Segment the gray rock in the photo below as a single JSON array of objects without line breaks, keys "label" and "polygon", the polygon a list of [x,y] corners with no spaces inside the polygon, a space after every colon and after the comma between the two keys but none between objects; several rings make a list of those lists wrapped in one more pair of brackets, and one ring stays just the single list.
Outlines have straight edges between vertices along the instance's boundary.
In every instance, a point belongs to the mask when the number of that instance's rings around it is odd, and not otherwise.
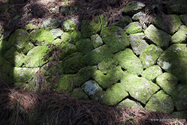
[{"label": "gray rock", "polygon": [[138,22],[133,22],[131,23],[124,28],[125,32],[128,34],[133,34],[138,33],[142,31],[142,27],[140,23]]},{"label": "gray rock", "polygon": [[165,32],[156,28],[154,25],[150,25],[144,32],[145,36],[150,40],[160,47],[165,47],[169,46],[170,40],[171,40],[171,36]]},{"label": "gray rock", "polygon": [[103,42],[101,38],[97,33],[96,35],[92,35],[91,38],[91,40],[93,44],[94,48],[96,48],[104,44],[103,43]]},{"label": "gray rock", "polygon": [[58,38],[59,37],[63,34],[63,31],[61,29],[57,28],[58,29],[54,29],[50,30],[51,33],[54,39]]}]

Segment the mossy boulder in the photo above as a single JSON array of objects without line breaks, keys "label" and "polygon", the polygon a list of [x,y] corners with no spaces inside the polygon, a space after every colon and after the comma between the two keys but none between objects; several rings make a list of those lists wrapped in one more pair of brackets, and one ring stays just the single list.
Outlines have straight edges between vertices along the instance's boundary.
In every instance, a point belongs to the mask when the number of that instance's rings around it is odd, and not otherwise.
[{"label": "mossy boulder", "polygon": [[156,78],[162,74],[162,69],[157,65],[153,65],[155,66],[152,66],[148,68],[142,72],[142,76],[147,79],[152,81],[156,79]]},{"label": "mossy boulder", "polygon": [[170,95],[172,94],[178,83],[178,81],[177,77],[176,77],[173,75],[169,73],[166,72],[156,78],[156,82],[164,91],[166,93]]},{"label": "mossy boulder", "polygon": [[138,33],[142,31],[143,31],[141,24],[138,22],[133,22],[131,23],[124,28],[125,32],[128,34],[133,34]]},{"label": "mossy boulder", "polygon": [[127,13],[131,13],[131,14],[136,12],[137,11],[142,9],[145,5],[144,3],[136,1],[130,1],[132,2],[128,2],[128,3],[124,8],[122,12]]},{"label": "mossy boulder", "polygon": [[156,28],[154,25],[150,25],[144,32],[144,33],[146,37],[147,38],[160,47],[165,47],[169,46],[170,40],[171,40],[171,36],[165,32]]},{"label": "mossy boulder", "polygon": [[144,49],[145,51],[145,49],[148,45],[145,40],[142,39],[146,36],[142,33],[137,33],[135,34],[130,34],[129,37],[128,37],[133,51],[136,55],[140,55],[141,54]]},{"label": "mossy boulder", "polygon": [[61,36],[61,41],[62,41],[66,43],[70,43],[71,41],[71,33],[67,32],[64,32]]},{"label": "mossy boulder", "polygon": [[22,52],[25,54],[35,46],[29,41],[29,33],[26,31],[22,29],[18,29],[10,36],[9,41],[10,44],[16,47],[17,51]]},{"label": "mossy boulder", "polygon": [[47,46],[36,46],[38,47],[35,47],[31,50],[29,51],[26,57],[25,67],[40,67],[48,61],[47,56],[50,50]]},{"label": "mossy boulder", "polygon": [[42,22],[41,28],[50,29],[54,29],[59,27],[61,23],[62,22],[58,19],[52,18],[51,17],[46,19]]},{"label": "mossy boulder", "polygon": [[92,78],[96,81],[97,81],[97,82],[102,88],[106,89],[110,87],[112,85],[116,83],[118,82],[116,81],[119,81],[125,74],[121,68],[120,66],[117,67],[108,71],[109,72],[105,75],[99,70],[95,71],[93,74]]},{"label": "mossy boulder", "polygon": [[127,48],[126,50],[125,48],[125,50],[115,54],[114,59],[118,61],[120,66],[127,71],[134,74],[141,74],[143,70],[143,67],[140,60],[132,51],[132,50]]},{"label": "mossy boulder", "polygon": [[101,94],[101,97],[99,101],[100,103],[106,105],[110,105],[112,106],[116,104],[122,100],[124,98],[128,96],[128,94],[125,90],[123,85],[120,83],[116,83],[116,84],[106,90],[102,96]]},{"label": "mossy boulder", "polygon": [[102,88],[93,80],[90,80],[86,82],[82,85],[82,88],[87,95],[91,97],[94,101],[98,101],[100,98],[103,92]]},{"label": "mossy boulder", "polygon": [[157,60],[163,51],[161,48],[152,44],[148,46],[147,46],[143,52],[142,50],[142,53],[139,58],[140,58],[141,61],[144,68],[147,68],[155,64]]},{"label": "mossy boulder", "polygon": [[158,59],[157,63],[161,68],[170,73],[174,75],[182,82],[186,83],[187,77],[186,78],[187,74],[187,66],[186,68],[187,62],[186,57],[187,53],[186,44],[174,44],[170,46],[167,50],[162,53]]},{"label": "mossy boulder", "polygon": [[76,88],[74,89],[73,90],[71,96],[77,99],[84,100],[89,100],[89,97],[85,94],[81,88]]},{"label": "mossy boulder", "polygon": [[85,20],[82,21],[81,31],[82,35],[83,38],[87,38],[91,36],[92,35],[96,34],[98,32],[103,28],[107,26],[108,22],[107,17],[103,16],[105,15],[100,15],[96,17],[95,16],[95,20],[94,18],[91,22],[87,23],[87,21]]},{"label": "mossy boulder", "polygon": [[159,87],[155,84],[153,82],[149,81],[146,79],[142,77],[139,77],[136,75],[128,73],[126,73],[126,75],[121,79],[121,83],[124,89],[123,91],[126,90],[132,97],[141,102],[144,104],[148,101],[151,96],[157,91],[158,91]]},{"label": "mossy boulder", "polygon": [[84,59],[87,65],[95,65],[99,63],[108,58],[111,58],[113,55],[109,48],[105,45],[104,45],[102,46],[101,46],[87,53],[84,57]]},{"label": "mossy boulder", "polygon": [[75,73],[79,71],[79,70],[85,66],[85,64],[82,54],[79,52],[75,52],[77,53],[74,53],[64,58],[62,62],[63,68],[64,73],[66,74],[71,73]]},{"label": "mossy boulder", "polygon": [[15,67],[13,68],[13,72],[14,82],[17,83],[24,83],[30,81],[33,76],[34,78],[34,76],[37,71],[39,71],[39,68],[27,68]]},{"label": "mossy boulder", "polygon": [[74,21],[70,19],[69,19],[65,21],[64,21],[62,25],[62,29],[63,28],[65,32],[71,32],[75,30],[76,30],[76,25]]},{"label": "mossy boulder", "polygon": [[168,114],[172,113],[174,110],[174,104],[172,99],[169,95],[165,94],[162,90],[158,92],[152,96],[148,102],[145,107],[146,110],[158,111]]},{"label": "mossy boulder", "polygon": [[187,27],[185,25],[181,25],[181,26],[177,32],[173,35],[172,34],[171,41],[173,43],[182,43],[186,42],[187,37],[186,33],[187,35]]},{"label": "mossy boulder", "polygon": [[50,31],[43,29],[38,29],[40,30],[35,30],[30,33],[30,37],[31,37],[33,43],[37,45],[44,45],[49,43],[53,43],[52,42],[54,39],[51,33],[50,32]]},{"label": "mossy boulder", "polygon": [[187,106],[187,102],[186,104],[187,100],[187,84],[181,83],[183,84],[178,84],[175,89],[171,95],[172,98],[174,103],[177,110],[182,111],[180,110],[185,110]]},{"label": "mossy boulder", "polygon": [[108,73],[108,71],[113,69],[118,65],[118,61],[113,59],[114,58],[108,58],[104,60],[100,63],[98,65],[99,70],[104,73]]},{"label": "mossy boulder", "polygon": [[109,27],[103,28],[101,31],[101,36],[104,43],[106,43],[107,47],[108,46],[112,53],[119,52],[117,51],[124,50],[128,45],[129,47],[129,41],[127,35],[124,30],[119,27],[115,26],[111,26]]},{"label": "mossy boulder", "polygon": [[103,42],[101,37],[97,34],[96,35],[92,35],[91,37],[91,41],[93,44],[94,48],[96,48],[104,44],[103,43]]},{"label": "mossy boulder", "polygon": [[58,38],[59,37],[64,33],[60,28],[58,28],[50,30],[50,32],[54,39]]},{"label": "mossy boulder", "polygon": [[[174,15],[168,15],[165,17],[166,16],[161,17],[163,16],[157,16],[154,18],[154,22],[155,26],[156,26],[161,29],[170,34],[172,34],[176,32],[178,30],[182,23],[179,17],[180,16]],[[165,20],[167,21],[164,21]]]},{"label": "mossy boulder", "polygon": [[80,39],[80,40],[76,42],[76,46],[79,52],[81,52],[83,55],[87,53],[92,50],[93,50],[93,45],[91,41],[89,40],[91,39]]},{"label": "mossy boulder", "polygon": [[74,31],[70,34],[71,36],[70,42],[74,44],[75,43],[82,38],[81,32],[79,31]]},{"label": "mossy boulder", "polygon": [[71,54],[77,51],[77,49],[75,45],[70,43],[66,43],[62,42],[60,45],[56,45],[61,48],[62,51],[59,51],[60,59],[63,60],[66,56]]},{"label": "mossy boulder", "polygon": [[142,109],[143,110],[144,109],[141,105],[140,103],[134,101],[127,98],[128,99],[126,99],[118,104],[117,108],[121,108],[123,110],[126,108],[131,107],[135,109]]}]

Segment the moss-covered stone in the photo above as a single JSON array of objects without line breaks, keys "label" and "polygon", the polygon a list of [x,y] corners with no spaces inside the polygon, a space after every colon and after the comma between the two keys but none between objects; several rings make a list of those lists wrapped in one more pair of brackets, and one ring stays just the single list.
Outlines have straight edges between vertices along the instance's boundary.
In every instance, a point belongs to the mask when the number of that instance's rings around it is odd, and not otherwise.
[{"label": "moss-covered stone", "polygon": [[86,82],[82,85],[82,88],[86,94],[90,96],[94,101],[98,101],[100,98],[103,92],[101,87],[93,80],[90,80]]},{"label": "moss-covered stone", "polygon": [[187,26],[187,14],[184,14],[179,16],[183,23]]},{"label": "moss-covered stone", "polygon": [[119,27],[115,26],[111,26],[109,27],[103,28],[101,31],[101,35],[102,39],[107,46],[108,46],[112,53],[119,52],[117,51],[123,50],[129,45],[129,41],[127,35],[124,30]]},{"label": "moss-covered stone", "polygon": [[171,96],[175,105],[176,109],[180,111],[183,110],[185,110],[187,106],[187,102],[186,104],[187,100],[187,84],[185,83],[181,83],[183,84],[179,84],[175,87],[177,88],[172,92]]},{"label": "moss-covered stone", "polygon": [[133,50],[126,48],[128,49],[124,49],[126,50],[120,52],[116,54],[115,53],[114,59],[118,61],[120,66],[129,72],[135,74],[141,74],[143,70],[143,69],[140,59],[131,51]]},{"label": "moss-covered stone", "polygon": [[87,53],[93,49],[93,45],[91,41],[89,40],[91,39],[80,39],[80,40],[76,42],[76,46],[79,52],[81,52],[83,55]]},{"label": "moss-covered stone", "polygon": [[58,19],[52,18],[51,17],[46,19],[42,22],[41,28],[50,29],[54,29],[59,27],[61,23],[62,22]]},{"label": "moss-covered stone", "polygon": [[57,46],[60,47],[62,51],[59,51],[60,59],[63,60],[66,56],[71,54],[77,51],[77,49],[75,45],[70,43],[63,43],[65,42],[61,43],[61,44]]},{"label": "moss-covered stone", "polygon": [[94,19],[89,23],[88,24],[86,20],[83,20],[82,23],[81,30],[82,36],[83,38],[87,38],[91,36],[92,35],[96,34],[98,32],[103,28],[107,26],[108,23],[107,20],[108,22],[107,18],[102,15],[95,17],[95,19]]},{"label": "moss-covered stone", "polygon": [[104,46],[101,46],[87,53],[84,57],[84,59],[87,65],[95,65],[99,63],[108,58],[111,58],[113,55],[110,50],[106,45],[102,45]]},{"label": "moss-covered stone", "polygon": [[79,31],[74,31],[71,33],[71,37],[70,41],[71,43],[75,43],[82,38],[81,32]]},{"label": "moss-covered stone", "polygon": [[127,98],[128,99],[126,99],[118,104],[117,108],[121,108],[123,110],[128,107],[131,107],[135,109],[142,109],[143,110],[144,109],[141,105],[140,103],[133,101]]},{"label": "moss-covered stone", "polygon": [[127,34],[133,34],[141,32],[143,30],[141,24],[138,22],[133,22],[131,23],[124,28],[126,29],[124,29]]},{"label": "moss-covered stone", "polygon": [[93,80],[94,78],[96,82],[97,80],[97,83],[105,89],[110,87],[112,85],[116,83],[118,82],[116,81],[119,81],[125,74],[121,68],[120,66],[117,67],[111,70],[110,69],[106,75],[105,75],[99,70],[98,69],[95,73],[94,71],[92,78],[93,76]]},{"label": "moss-covered stone", "polygon": [[130,2],[124,7],[123,12],[126,13],[132,13],[138,10],[141,10],[145,5],[146,4],[136,1],[132,1]]},{"label": "moss-covered stone", "polygon": [[102,95],[101,94],[100,102],[101,104],[108,105],[114,105],[121,101],[122,99],[128,96],[128,94],[125,90],[122,84],[120,83],[116,83],[116,84],[112,86],[113,87],[107,89],[105,93]]},{"label": "moss-covered stone", "polygon": [[25,28],[27,31],[30,30],[37,29],[38,27],[38,26],[32,23],[28,23],[25,27]]},{"label": "moss-covered stone", "polygon": [[147,46],[143,52],[142,50],[142,53],[139,58],[140,58],[140,59],[142,62],[143,67],[146,68],[147,68],[155,64],[160,55],[163,51],[160,47],[154,46],[156,45],[150,44],[152,45]]},{"label": "moss-covered stone", "polygon": [[70,19],[69,19],[65,21],[64,21],[62,26],[64,30],[64,31],[68,32],[72,32],[72,31],[76,30],[76,25],[74,21]]},{"label": "moss-covered stone", "polygon": [[152,95],[157,91],[158,91],[159,87],[155,84],[153,82],[149,81],[142,77],[139,77],[136,75],[128,73],[126,73],[126,75],[121,79],[121,83],[123,87],[132,97],[141,102],[144,104],[145,104]]},{"label": "moss-covered stone", "polygon": [[104,44],[103,43],[103,42],[101,38],[97,33],[96,35],[92,35],[91,38],[91,40],[93,44],[94,48],[96,48]]},{"label": "moss-covered stone", "polygon": [[115,68],[118,64],[118,61],[113,59],[114,58],[108,58],[102,61],[102,62],[98,64],[98,67],[101,72],[106,73],[110,70]]},{"label": "moss-covered stone", "polygon": [[[28,67],[39,67],[46,63],[48,60],[46,54],[47,56],[49,52],[49,48],[45,46],[38,46],[34,48],[28,52],[26,59],[25,66]],[[43,57],[46,56],[46,59]]]},{"label": "moss-covered stone", "polygon": [[157,63],[161,68],[170,73],[174,75],[182,82],[186,83],[187,79],[187,74],[186,70],[187,72],[187,66],[186,68],[187,62],[186,57],[187,53],[186,44],[174,44],[172,45],[165,51],[161,54],[157,62]]},{"label": "moss-covered stone", "polygon": [[145,40],[142,39],[146,36],[142,33],[137,33],[135,34],[130,34],[129,36],[129,40],[134,53],[137,55],[140,55],[141,54],[144,49],[145,51],[145,49],[148,45]]},{"label": "moss-covered stone", "polygon": [[19,83],[24,83],[30,81],[28,80],[32,80],[31,79],[39,69],[40,68],[26,68],[14,67],[13,69],[13,73],[14,81],[12,82]]},{"label": "moss-covered stone", "polygon": [[[167,17],[163,16],[165,17],[159,16],[155,17],[154,20],[155,25],[166,32],[170,34],[172,34],[177,31],[179,27],[180,27],[182,23],[180,19],[177,15],[167,15]],[[165,19],[166,17],[168,22],[167,23],[162,20],[167,20]]]},{"label": "moss-covered stone", "polygon": [[146,110],[158,111],[163,112],[167,114],[169,114],[173,112],[174,110],[174,104],[172,99],[169,95],[165,94],[162,90],[158,92],[152,96],[148,102],[145,107]]},{"label": "moss-covered stone", "polygon": [[171,37],[171,42],[174,43],[181,43],[186,41],[187,37],[186,33],[187,35],[187,27],[185,25],[181,25],[180,29]]},{"label": "moss-covered stone", "polygon": [[32,42],[36,44],[37,45],[41,45],[45,44],[52,43],[52,42],[54,39],[51,33],[50,32],[50,31],[44,29],[41,29],[33,31],[29,34],[31,35]]},{"label": "moss-covered stone", "polygon": [[85,65],[85,64],[82,54],[78,52],[77,52],[75,53],[74,53],[64,58],[62,63],[63,67],[63,69],[64,73],[68,74],[69,73],[75,73],[79,71],[79,69],[83,68]]},{"label": "moss-covered stone", "polygon": [[63,34],[63,31],[59,28],[54,29],[50,30],[50,32],[54,39],[58,38],[59,37]]},{"label": "moss-covered stone", "polygon": [[142,72],[142,76],[149,80],[153,81],[154,80],[160,75],[162,74],[162,69],[157,65],[153,65],[155,66],[152,66],[148,68],[144,71]]},{"label": "moss-covered stone", "polygon": [[17,29],[14,33],[14,34],[10,36],[9,40],[10,44],[16,47],[17,51],[22,52],[25,54],[35,46],[30,42],[29,41],[29,33],[26,31],[22,29]]},{"label": "moss-covered stone", "polygon": [[173,75],[169,73],[165,73],[167,72],[164,73],[156,78],[156,82],[167,94],[171,95],[174,90],[175,89],[178,82],[177,76],[176,78],[174,75]]},{"label": "moss-covered stone", "polygon": [[171,36],[165,32],[156,28],[154,25],[150,25],[144,32],[146,37],[160,47],[165,47],[169,46],[170,40],[171,40]]},{"label": "moss-covered stone", "polygon": [[61,36],[61,41],[66,42],[64,43],[69,43],[71,40],[71,34],[67,32],[64,32]]},{"label": "moss-covered stone", "polygon": [[72,92],[71,96],[77,99],[84,100],[89,100],[89,97],[85,94],[81,88],[75,88]]}]

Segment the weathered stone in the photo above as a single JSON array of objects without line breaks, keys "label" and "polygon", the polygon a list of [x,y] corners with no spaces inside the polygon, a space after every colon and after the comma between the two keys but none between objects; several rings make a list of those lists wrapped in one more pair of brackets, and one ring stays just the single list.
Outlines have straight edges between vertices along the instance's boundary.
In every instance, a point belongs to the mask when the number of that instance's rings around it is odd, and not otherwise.
[{"label": "weathered stone", "polygon": [[125,74],[121,68],[120,66],[117,67],[109,71],[108,72],[105,76],[100,70],[97,70],[97,71],[93,73],[92,78],[96,80],[94,81],[98,81],[96,82],[105,89],[108,88],[113,84],[117,83],[117,81],[119,81]]},{"label": "weathered stone", "polygon": [[157,65],[153,65],[155,66],[152,66],[148,68],[144,71],[142,72],[142,76],[149,80],[153,81],[154,80],[160,75],[162,74],[162,69]]},{"label": "weathered stone", "polygon": [[121,17],[117,18],[119,17],[116,18],[114,23],[110,24],[113,25],[123,28],[128,25],[128,24],[132,22],[132,20],[130,16],[123,16]]},{"label": "weathered stone", "polygon": [[125,50],[120,52],[116,54],[115,53],[114,59],[118,61],[120,66],[124,69],[131,73],[136,74],[141,74],[143,70],[143,67],[139,58],[133,53],[131,49],[128,48],[126,49]]},{"label": "weathered stone", "polygon": [[19,83],[24,83],[30,80],[31,80],[31,79],[39,69],[40,68],[26,68],[14,67],[13,70],[13,75],[15,84],[16,82]]},{"label": "weathered stone", "polygon": [[112,26],[104,28],[101,30],[101,35],[102,39],[107,46],[108,46],[112,53],[119,52],[117,51],[123,50],[129,45],[129,41],[127,35],[120,27],[115,26]]},{"label": "weathered stone", "polygon": [[137,55],[141,55],[142,51],[145,50],[145,49],[148,45],[145,40],[142,39],[145,37],[143,33],[136,33],[138,34],[133,34],[129,35],[129,40],[134,53]]},{"label": "weathered stone", "polygon": [[186,7],[187,1],[185,0],[177,0],[177,4],[175,0],[170,0],[166,2],[168,3],[167,4],[168,8],[172,10],[172,12],[179,13],[186,13],[187,12],[187,8]]},{"label": "weathered stone", "polygon": [[142,53],[139,58],[140,58],[141,61],[144,68],[147,68],[155,64],[160,55],[163,51],[162,49],[152,44],[148,46],[147,46],[143,52],[142,50]]},{"label": "weathered stone", "polygon": [[171,95],[175,88],[178,82],[177,76],[176,78],[174,75],[173,75],[169,73],[165,73],[167,72],[164,73],[156,78],[156,82],[167,94]]},{"label": "weathered stone", "polygon": [[61,21],[57,19],[49,18],[48,18],[42,22],[41,28],[50,29],[54,29],[59,27],[61,23]]},{"label": "weathered stone", "polygon": [[180,43],[185,42],[185,41],[187,37],[187,27],[185,25],[181,25],[180,29],[171,37],[171,42],[174,43]]},{"label": "weathered stone", "polygon": [[141,102],[144,104],[145,104],[152,95],[157,91],[158,91],[159,87],[155,84],[153,82],[149,81],[142,77],[139,77],[136,75],[128,73],[126,73],[126,75],[122,77],[121,82],[122,85],[124,89],[123,91],[126,90],[132,97]]},{"label": "weathered stone", "polygon": [[103,42],[101,38],[97,33],[96,35],[92,35],[91,38],[91,40],[93,44],[94,48],[96,48],[104,44],[103,43]]},{"label": "weathered stone", "polygon": [[63,65],[63,69],[64,73],[68,74],[69,73],[75,73],[79,71],[79,69],[83,68],[85,64],[84,61],[82,54],[78,52],[77,52],[75,53],[74,53],[64,58],[62,64]]},{"label": "weathered stone", "polygon": [[64,32],[61,36],[61,40],[66,43],[72,42],[71,41],[71,34],[67,32]]},{"label": "weathered stone", "polygon": [[64,31],[68,32],[72,32],[72,31],[76,30],[76,25],[74,21],[70,19],[69,19],[65,21],[64,20],[62,27],[64,30]]},{"label": "weathered stone", "polygon": [[94,101],[98,101],[99,100],[101,95],[102,95],[103,91],[101,87],[93,80],[90,80],[86,82],[82,85],[82,88],[86,94],[90,96]]},{"label": "weathered stone", "polygon": [[186,57],[187,53],[186,44],[174,44],[170,46],[167,50],[162,53],[157,62],[157,63],[161,68],[170,73],[176,76],[181,82],[185,82],[186,84],[187,78],[187,66],[186,68],[187,62]]},{"label": "weathered stone", "polygon": [[94,17],[96,18],[89,23],[88,24],[86,20],[83,20],[82,23],[81,30],[82,36],[83,38],[87,38],[91,36],[92,35],[96,34],[98,32],[103,28],[107,26],[108,23],[107,20],[108,22],[107,18],[102,15],[96,17]]},{"label": "weathered stone", "polygon": [[45,44],[52,43],[52,42],[54,39],[50,32],[50,31],[43,29],[38,29],[40,30],[33,31],[31,32],[31,36],[32,42],[36,44],[37,45],[41,45]]},{"label": "weathered stone", "polygon": [[63,51],[59,51],[60,58],[61,60],[65,58],[66,56],[71,54],[77,51],[77,49],[75,45],[70,43],[64,43],[64,42],[59,45],[59,46],[62,50]]},{"label": "weathered stone", "polygon": [[76,42],[76,46],[79,52],[81,52],[83,55],[91,51],[92,49],[93,51],[93,45],[91,41],[89,40],[91,39],[80,39],[80,40]]},{"label": "weathered stone", "polygon": [[[158,16],[154,18],[154,22],[155,26],[156,26],[161,29],[170,34],[172,34],[176,32],[178,30],[182,23],[179,17],[180,16],[174,15],[169,15],[162,17],[163,16]],[[164,20],[167,20],[167,22],[165,21],[164,23]]]},{"label": "weathered stone", "polygon": [[132,1],[128,3],[124,8],[122,12],[127,13],[132,13],[136,11],[141,10],[144,6],[145,8],[145,4],[137,1]]},{"label": "weathered stone", "polygon": [[102,62],[98,64],[98,67],[101,72],[106,73],[110,70],[115,68],[118,64],[118,61],[117,61],[112,58],[108,58],[102,61]]},{"label": "weathered stone", "polygon": [[61,29],[57,28],[58,29],[54,29],[50,30],[50,32],[52,35],[54,39],[55,39],[59,37],[63,34],[63,31]]},{"label": "weathered stone", "polygon": [[140,103],[133,101],[127,98],[128,99],[126,99],[118,104],[117,108],[126,109],[124,108],[131,107],[135,109],[142,109],[143,110],[144,109],[141,105]]},{"label": "weathered stone", "polygon": [[131,23],[124,28],[125,32],[128,34],[133,34],[138,33],[142,31],[142,27],[140,23],[138,22],[133,22]]},{"label": "weathered stone", "polygon": [[187,104],[187,84],[181,83],[183,84],[178,84],[178,85],[174,91],[172,92],[171,96],[175,105],[176,109],[180,111],[182,110],[186,110]]},{"label": "weathered stone", "polygon": [[172,113],[174,110],[174,104],[172,99],[169,95],[165,94],[162,90],[158,92],[152,96],[148,102],[145,107],[146,110],[158,111],[168,114]]},{"label": "weathered stone", "polygon": [[69,93],[73,90],[74,86],[73,81],[73,77],[76,75],[74,74],[67,74],[69,75],[65,75],[59,78],[59,84],[56,84],[55,87],[55,91],[62,94],[71,94]]},{"label": "weathered stone", "polygon": [[121,101],[122,99],[128,96],[128,94],[125,90],[122,84],[120,83],[116,83],[116,84],[112,86],[113,87],[107,89],[105,93],[102,95],[101,96],[100,100],[99,100],[101,104],[108,105],[114,105]]},{"label": "weathered stone", "polygon": [[47,61],[48,60],[43,57],[46,56],[49,52],[49,48],[45,46],[38,46],[34,48],[29,51],[26,58],[25,66],[28,67],[39,67],[46,63]]},{"label": "weathered stone", "polygon": [[12,45],[14,45],[16,47],[17,51],[22,52],[25,54],[35,46],[30,42],[29,41],[29,33],[26,31],[21,29],[17,29],[14,33],[14,34],[10,36],[9,41],[11,44]]},{"label": "weathered stone", "polygon": [[184,14],[179,16],[183,23],[187,26],[187,14]]},{"label": "weathered stone", "polygon": [[77,99],[84,100],[89,100],[89,97],[85,94],[81,88],[75,88],[72,92],[71,96]]},{"label": "weathered stone", "polygon": [[101,46],[95,49],[90,52],[87,53],[84,57],[84,59],[87,65],[95,65],[99,63],[108,58],[111,58],[113,55],[110,50],[106,45],[102,45],[104,46]]},{"label": "weathered stone", "polygon": [[171,36],[165,32],[161,30],[158,30],[154,25],[150,25],[144,32],[146,37],[157,45],[161,47],[165,47],[169,46],[170,40],[171,40]]}]

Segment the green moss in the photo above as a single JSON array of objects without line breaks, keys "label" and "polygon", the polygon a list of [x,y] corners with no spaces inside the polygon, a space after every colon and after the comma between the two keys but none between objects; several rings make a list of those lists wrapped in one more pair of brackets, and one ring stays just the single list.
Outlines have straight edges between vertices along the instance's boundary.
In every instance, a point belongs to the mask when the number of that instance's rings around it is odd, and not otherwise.
[{"label": "green moss", "polygon": [[93,49],[93,45],[91,41],[89,40],[91,39],[80,39],[80,40],[76,42],[76,46],[78,50],[79,51],[84,55],[85,54]]}]

